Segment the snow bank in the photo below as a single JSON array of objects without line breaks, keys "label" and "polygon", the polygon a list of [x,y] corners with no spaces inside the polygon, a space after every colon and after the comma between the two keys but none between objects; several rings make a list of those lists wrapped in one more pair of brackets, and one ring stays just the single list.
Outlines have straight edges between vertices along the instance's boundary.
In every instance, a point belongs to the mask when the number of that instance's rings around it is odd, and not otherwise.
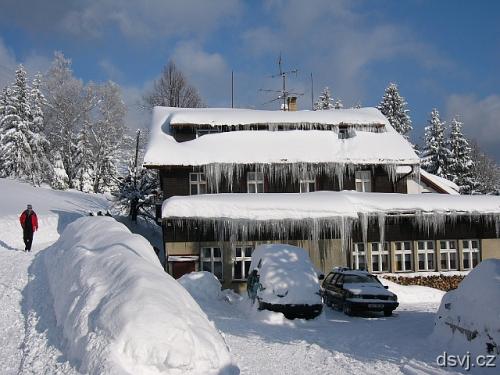
[{"label": "snow bank", "polygon": [[224,298],[224,297],[221,291],[221,283],[214,274],[204,271],[194,272],[184,275],[177,280],[191,295],[196,301],[203,300],[215,300]]},{"label": "snow bank", "polygon": [[252,259],[250,267],[250,271],[257,269],[259,277],[259,282],[263,288],[257,291],[257,297],[264,302],[272,304],[306,304],[310,305],[321,304],[321,298],[319,294],[320,287],[316,272],[309,258],[308,254],[304,249],[290,245],[280,244],[269,244],[257,246],[252,254]]},{"label": "snow bank", "polygon": [[79,363],[79,371],[92,374],[187,374],[238,373],[238,369],[232,365],[228,350],[222,338],[194,300],[174,279],[164,272],[151,246],[143,237],[131,234],[125,226],[108,217],[85,217],[69,225],[55,244],[42,254],[47,270],[57,323],[61,328],[66,341],[67,357]]},{"label": "snow bank", "polygon": [[500,259],[486,259],[473,269],[465,279],[460,283],[458,288],[445,294],[442,301],[436,317],[433,338],[459,353],[464,353],[468,351],[474,354],[500,354]]},{"label": "snow bank", "polygon": [[383,285],[388,286],[388,290],[396,294],[398,298],[398,302],[405,304],[428,303],[434,303],[439,304],[445,292],[440,290],[429,287],[421,286],[414,285],[408,286],[401,285],[388,280],[381,277],[379,278]]}]

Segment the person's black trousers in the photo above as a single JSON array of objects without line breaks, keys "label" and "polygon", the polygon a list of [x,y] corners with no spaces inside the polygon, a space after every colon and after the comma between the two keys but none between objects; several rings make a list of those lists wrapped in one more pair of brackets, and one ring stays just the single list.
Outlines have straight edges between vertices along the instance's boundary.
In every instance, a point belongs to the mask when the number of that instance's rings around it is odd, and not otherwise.
[{"label": "person's black trousers", "polygon": [[23,238],[25,245],[25,251],[30,251],[31,249],[33,238],[33,232],[24,231],[23,234]]}]

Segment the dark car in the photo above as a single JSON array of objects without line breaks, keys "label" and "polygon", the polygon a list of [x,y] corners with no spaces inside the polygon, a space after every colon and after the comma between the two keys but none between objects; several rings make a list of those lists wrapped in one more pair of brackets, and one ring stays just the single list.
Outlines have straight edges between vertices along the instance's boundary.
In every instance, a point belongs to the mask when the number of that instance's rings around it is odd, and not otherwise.
[{"label": "dark car", "polygon": [[345,314],[350,315],[363,312],[383,312],[385,316],[391,316],[393,311],[398,307],[397,296],[391,292],[380,282],[376,276],[364,271],[344,269],[337,269],[327,275],[322,284],[322,294],[324,303],[328,306],[342,310]]}]

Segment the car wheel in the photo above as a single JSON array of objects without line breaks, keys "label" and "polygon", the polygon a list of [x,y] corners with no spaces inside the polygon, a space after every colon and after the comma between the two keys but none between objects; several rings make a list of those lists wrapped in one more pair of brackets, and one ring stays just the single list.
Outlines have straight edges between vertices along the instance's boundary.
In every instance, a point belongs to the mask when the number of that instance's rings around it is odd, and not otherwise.
[{"label": "car wheel", "polygon": [[347,316],[352,316],[352,311],[351,306],[347,304],[343,304],[343,310],[344,314],[349,315]]},{"label": "car wheel", "polygon": [[392,316],[392,312],[394,311],[390,310],[384,310],[384,316],[388,317],[391,316]]},{"label": "car wheel", "polygon": [[324,301],[326,305],[326,306],[331,307],[332,307],[332,303],[328,295],[325,295],[324,297]]}]

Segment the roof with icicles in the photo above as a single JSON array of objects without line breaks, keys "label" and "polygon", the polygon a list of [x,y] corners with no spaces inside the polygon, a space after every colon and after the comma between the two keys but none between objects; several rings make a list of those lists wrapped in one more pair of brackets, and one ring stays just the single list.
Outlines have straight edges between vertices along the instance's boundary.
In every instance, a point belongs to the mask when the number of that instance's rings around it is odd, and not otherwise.
[{"label": "roof with icicles", "polygon": [[[390,126],[386,118],[376,108],[316,111],[299,111],[293,112],[238,109],[217,109],[211,108],[189,109],[154,107],[150,136],[144,160],[145,166],[201,166],[221,164],[291,164],[300,163],[350,165],[360,164],[367,165],[419,165],[419,159],[408,142]],[[206,124],[214,126],[224,125],[263,124],[328,124],[333,125],[350,124],[359,126],[349,131],[349,138],[341,140],[335,131],[310,130],[297,130],[277,131],[263,130],[257,131],[245,130],[210,134],[185,142],[177,142],[170,134],[171,126],[178,124]],[[375,132],[369,127],[376,124],[383,124],[383,131]],[[362,128],[363,124],[367,127],[365,132]]]}]

